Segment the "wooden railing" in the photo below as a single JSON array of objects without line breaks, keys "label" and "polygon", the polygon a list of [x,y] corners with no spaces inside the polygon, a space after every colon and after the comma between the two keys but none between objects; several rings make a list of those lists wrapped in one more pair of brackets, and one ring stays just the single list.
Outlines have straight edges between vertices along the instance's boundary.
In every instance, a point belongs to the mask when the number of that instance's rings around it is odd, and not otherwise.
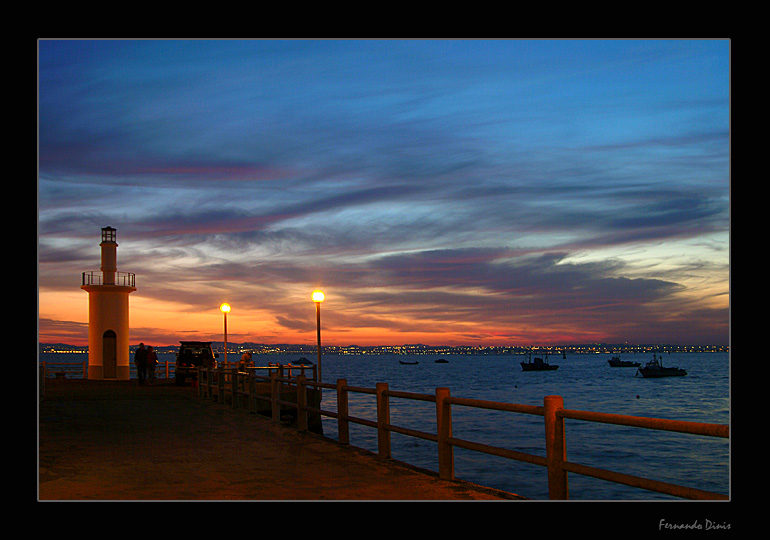
[{"label": "wooden railing", "polygon": [[[60,363],[42,361],[40,367],[44,378],[65,378],[86,379],[88,376],[88,362],[76,363],[68,363],[64,362]],[[173,377],[175,363],[167,360],[158,363],[155,367],[155,377],[160,379]],[[137,377],[135,364],[131,361],[129,371],[131,379]]]},{"label": "wooden railing", "polygon": [[[702,500],[730,500],[727,495],[607,470],[572,462],[566,459],[566,445],[565,419],[676,432],[693,435],[729,438],[729,425],[690,422],[565,409],[562,396],[545,396],[543,406],[524,405],[455,397],[451,396],[448,388],[437,388],[434,395],[390,390],[387,383],[377,383],[375,388],[349,386],[346,379],[337,379],[336,384],[322,383],[305,377],[304,373],[297,376],[286,376],[273,365],[266,376],[257,374],[258,368],[242,372],[236,370],[199,370],[199,396],[216,397],[223,403],[229,394],[232,407],[241,407],[242,398],[246,400],[248,409],[252,411],[255,400],[270,401],[272,421],[281,421],[281,407],[291,407],[297,409],[297,428],[302,431],[308,430],[308,413],[337,419],[338,443],[350,444],[350,423],[367,426],[377,430],[377,455],[382,458],[391,458],[391,432],[435,442],[437,446],[439,478],[454,480],[454,447],[460,448],[541,466],[547,469],[549,499],[564,500],[569,498],[568,473],[574,473],[682,498]],[[452,406],[495,410],[543,417],[545,429],[545,457],[453,437],[452,429]],[[436,403],[436,434],[395,425],[390,422],[390,398]],[[348,396],[351,392],[376,396],[376,421],[350,416],[348,408]],[[329,411],[308,405],[306,394],[309,387],[335,390],[337,399],[337,411]],[[279,400],[281,385],[293,385],[296,389],[296,401]],[[269,394],[257,394],[254,390],[257,381],[270,381]]]},{"label": "wooden railing", "polygon": [[46,361],[40,363],[39,367],[42,378],[68,378],[87,378],[87,361],[80,363],[66,363],[44,362]]},{"label": "wooden railing", "polygon": [[[315,381],[317,376],[317,369],[315,365],[270,364],[264,367],[249,367],[244,370],[221,363],[215,368],[208,368],[199,367],[197,384],[199,397],[215,398],[221,403],[230,402],[234,407],[238,407],[244,399],[249,409],[253,409],[254,401],[260,400],[271,403],[277,411],[280,406],[286,406],[300,410],[296,402],[282,401],[279,398],[283,383],[296,386],[301,389],[300,395],[305,398],[307,381]],[[270,397],[256,392],[256,381],[271,381]],[[256,375],[259,371],[268,372],[267,376]],[[308,379],[306,372],[310,375]]]},{"label": "wooden railing", "polygon": [[[41,361],[39,367],[43,373],[45,378],[87,378],[88,374],[88,362],[86,361],[76,363],[68,362],[55,362]],[[155,367],[155,377],[161,379],[174,378],[176,361],[162,360]],[[285,366],[288,370],[290,367],[289,375],[302,371],[306,369],[314,375],[310,376],[315,379],[315,366],[290,365]],[[131,380],[137,378],[136,365],[131,361],[129,365],[129,372]],[[218,365],[225,368],[226,370],[236,366],[238,362],[223,362],[219,361]]]}]

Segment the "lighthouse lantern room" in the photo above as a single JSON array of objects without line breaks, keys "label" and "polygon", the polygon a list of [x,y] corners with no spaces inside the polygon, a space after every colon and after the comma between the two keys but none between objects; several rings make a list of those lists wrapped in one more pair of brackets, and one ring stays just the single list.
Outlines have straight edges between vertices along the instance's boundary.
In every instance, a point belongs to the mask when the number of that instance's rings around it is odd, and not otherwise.
[{"label": "lighthouse lantern room", "polygon": [[106,226],[102,229],[101,254],[101,275],[93,272],[83,272],[81,289],[88,292],[89,347],[88,368],[88,380],[128,380],[130,376],[129,349],[129,294],[136,290],[134,273],[117,272],[117,254],[116,229]]}]

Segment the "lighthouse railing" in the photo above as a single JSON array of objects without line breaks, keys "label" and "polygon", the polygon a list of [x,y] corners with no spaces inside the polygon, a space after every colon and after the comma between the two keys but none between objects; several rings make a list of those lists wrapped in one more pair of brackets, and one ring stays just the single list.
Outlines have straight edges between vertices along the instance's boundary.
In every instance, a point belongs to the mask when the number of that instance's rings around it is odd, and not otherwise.
[{"label": "lighthouse railing", "polygon": [[[135,273],[123,272],[116,272],[115,277],[115,283],[109,284],[111,285],[135,287]],[[82,272],[82,285],[103,285],[102,280],[102,273],[97,271]]]}]

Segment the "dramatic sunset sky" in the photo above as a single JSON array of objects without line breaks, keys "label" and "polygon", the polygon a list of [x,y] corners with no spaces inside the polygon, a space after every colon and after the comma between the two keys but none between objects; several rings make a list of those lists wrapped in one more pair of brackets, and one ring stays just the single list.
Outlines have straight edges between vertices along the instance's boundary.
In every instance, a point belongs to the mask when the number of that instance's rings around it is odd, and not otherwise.
[{"label": "dramatic sunset sky", "polygon": [[130,295],[130,343],[177,344],[180,339],[222,339],[221,302],[229,301],[228,338],[231,342],[315,343],[315,308],[309,295],[317,287],[327,293],[322,308],[323,344],[539,345],[599,342],[728,344],[730,236],[730,42],[726,40],[443,40],[39,41],[38,165],[38,340],[87,345],[87,293],[80,289],[82,271],[99,271],[101,227],[117,228],[118,271],[135,273],[137,290]]}]

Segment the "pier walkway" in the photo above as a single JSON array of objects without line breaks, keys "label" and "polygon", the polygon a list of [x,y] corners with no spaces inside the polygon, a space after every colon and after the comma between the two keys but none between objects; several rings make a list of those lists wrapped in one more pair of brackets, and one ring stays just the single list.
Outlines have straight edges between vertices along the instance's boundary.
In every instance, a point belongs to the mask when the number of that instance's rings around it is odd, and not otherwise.
[{"label": "pier walkway", "polygon": [[39,470],[38,501],[66,500],[204,500],[339,501],[498,500],[524,499],[515,495],[461,481],[441,481],[436,474],[392,460],[383,460],[368,451],[342,445],[313,433],[303,433],[255,414],[196,397],[198,391],[162,380],[154,386],[138,386],[136,381],[47,380],[38,415]]}]

